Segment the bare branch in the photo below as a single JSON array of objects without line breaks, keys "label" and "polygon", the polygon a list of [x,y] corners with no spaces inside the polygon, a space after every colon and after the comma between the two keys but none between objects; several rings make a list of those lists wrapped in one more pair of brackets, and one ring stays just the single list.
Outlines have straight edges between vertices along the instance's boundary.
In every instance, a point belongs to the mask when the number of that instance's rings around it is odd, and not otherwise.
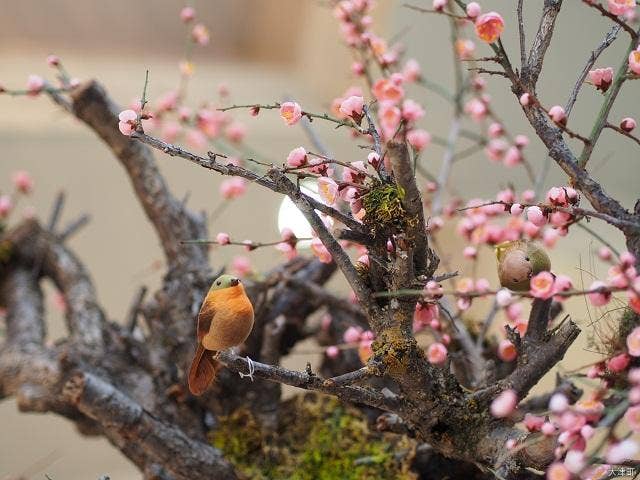
[{"label": "bare branch", "polygon": [[[252,361],[253,376],[292,386],[335,396],[342,400],[354,403],[360,403],[385,410],[391,410],[396,402],[375,391],[368,388],[346,385],[335,384],[330,379],[326,380],[308,371],[300,372],[289,370],[279,366],[274,366]],[[248,361],[244,358],[227,352],[221,352],[218,359],[232,370],[246,375],[250,373]]]},{"label": "bare branch", "polygon": [[544,58],[546,51],[550,44],[552,38],[555,22],[562,5],[562,0],[544,0],[543,10],[539,26],[530,49],[527,62],[522,68],[521,77],[523,82],[529,89],[533,90],[536,84],[542,68]]},{"label": "bare branch", "polygon": [[206,223],[185,209],[182,203],[172,196],[165,181],[159,171],[149,149],[121,134],[118,128],[118,114],[120,109],[113,103],[104,90],[96,81],[90,81],[72,91],[73,110],[76,116],[94,130],[109,147],[127,170],[137,196],[143,207],[147,216],[153,224],[160,239],[168,264],[176,266],[180,265],[192,271],[208,270],[207,249],[201,245],[180,245],[179,240],[187,238],[206,238]]},{"label": "bare branch", "polygon": [[[285,194],[276,184],[266,176],[262,176],[249,170],[231,164],[223,165],[217,162],[217,155],[212,153],[209,159],[200,157],[185,150],[178,146],[172,145],[140,132],[133,132],[131,137],[138,139],[142,142],[171,156],[176,156],[187,160],[200,166],[217,172],[224,175],[230,175],[242,177],[257,184],[277,192]],[[354,230],[358,231],[362,231],[362,225],[351,217],[308,196],[300,192],[300,196],[310,203],[314,209],[332,217]],[[192,236],[182,238],[205,238],[204,236],[196,237]]]},{"label": "bare branch", "polygon": [[621,27],[616,25],[607,33],[603,41],[599,44],[597,48],[592,51],[572,90],[565,107],[566,116],[569,117],[580,91],[589,72],[603,51],[611,45],[616,39]]}]

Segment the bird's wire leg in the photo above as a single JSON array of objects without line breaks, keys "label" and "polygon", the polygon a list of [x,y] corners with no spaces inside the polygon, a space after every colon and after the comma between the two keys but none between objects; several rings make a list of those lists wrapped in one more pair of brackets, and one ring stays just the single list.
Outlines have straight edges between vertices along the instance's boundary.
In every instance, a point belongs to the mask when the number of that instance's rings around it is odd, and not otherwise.
[{"label": "bird's wire leg", "polygon": [[245,378],[246,377],[250,378],[253,383],[254,379],[253,374],[255,371],[255,367],[254,363],[251,358],[248,355],[246,358],[248,366],[249,371],[250,372],[246,374],[242,372],[238,372],[238,373],[241,378]]}]

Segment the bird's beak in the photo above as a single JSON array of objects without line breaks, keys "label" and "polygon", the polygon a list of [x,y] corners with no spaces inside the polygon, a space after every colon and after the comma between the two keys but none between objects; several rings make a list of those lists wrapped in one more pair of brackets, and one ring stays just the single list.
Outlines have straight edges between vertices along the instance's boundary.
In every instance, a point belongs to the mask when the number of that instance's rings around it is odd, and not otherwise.
[{"label": "bird's beak", "polygon": [[230,281],[230,285],[233,286],[237,286],[240,282],[240,280],[236,278],[234,278]]}]

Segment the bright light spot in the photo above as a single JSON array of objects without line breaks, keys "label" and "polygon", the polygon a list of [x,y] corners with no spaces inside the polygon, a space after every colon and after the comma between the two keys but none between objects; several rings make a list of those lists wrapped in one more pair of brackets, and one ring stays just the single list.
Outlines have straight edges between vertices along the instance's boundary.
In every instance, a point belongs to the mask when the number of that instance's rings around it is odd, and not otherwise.
[{"label": "bright light spot", "polygon": [[[285,197],[279,209],[278,216],[278,229],[281,233],[286,228],[291,229],[298,238],[310,238],[312,235],[312,228],[302,213],[287,196]],[[301,192],[319,201],[322,201],[317,193],[317,187],[315,182],[305,182],[300,185]],[[309,248],[311,241],[299,241],[296,248]]]}]

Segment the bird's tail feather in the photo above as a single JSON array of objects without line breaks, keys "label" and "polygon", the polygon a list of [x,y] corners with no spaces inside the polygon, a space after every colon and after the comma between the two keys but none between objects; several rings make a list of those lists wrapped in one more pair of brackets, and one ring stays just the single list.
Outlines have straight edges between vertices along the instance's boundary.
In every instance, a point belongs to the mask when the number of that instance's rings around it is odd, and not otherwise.
[{"label": "bird's tail feather", "polygon": [[190,392],[194,395],[198,396],[203,394],[209,387],[214,380],[218,370],[222,367],[221,363],[213,358],[214,351],[208,351],[199,343],[190,368],[188,379],[188,384]]}]

